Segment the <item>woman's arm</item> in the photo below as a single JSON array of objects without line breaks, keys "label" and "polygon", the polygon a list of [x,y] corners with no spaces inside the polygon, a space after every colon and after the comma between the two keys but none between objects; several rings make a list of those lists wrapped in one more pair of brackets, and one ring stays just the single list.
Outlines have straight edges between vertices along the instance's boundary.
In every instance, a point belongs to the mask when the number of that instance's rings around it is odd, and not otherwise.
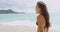
[{"label": "woman's arm", "polygon": [[46,27],[46,32],[48,32],[48,29]]}]

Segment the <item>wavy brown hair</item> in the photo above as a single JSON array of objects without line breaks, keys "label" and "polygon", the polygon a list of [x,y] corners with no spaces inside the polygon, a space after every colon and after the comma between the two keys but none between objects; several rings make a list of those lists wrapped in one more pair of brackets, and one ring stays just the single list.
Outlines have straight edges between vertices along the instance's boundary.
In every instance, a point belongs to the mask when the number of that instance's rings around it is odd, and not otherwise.
[{"label": "wavy brown hair", "polygon": [[49,14],[47,10],[46,4],[40,1],[38,2],[37,3],[38,6],[41,10],[41,12],[46,21],[46,23],[45,27],[49,28],[50,26],[49,18]]}]

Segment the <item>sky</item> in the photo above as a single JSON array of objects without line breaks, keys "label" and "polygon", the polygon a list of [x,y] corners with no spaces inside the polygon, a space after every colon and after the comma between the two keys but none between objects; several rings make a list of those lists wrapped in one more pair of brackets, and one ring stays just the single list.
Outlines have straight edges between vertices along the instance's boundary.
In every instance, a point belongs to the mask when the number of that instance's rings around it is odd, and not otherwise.
[{"label": "sky", "polygon": [[60,11],[60,0],[0,0],[0,10],[4,10],[11,9],[17,12],[24,12],[31,13],[35,13],[36,2],[37,3],[39,1],[44,1],[42,2],[46,3],[49,13],[60,13],[59,9]]}]

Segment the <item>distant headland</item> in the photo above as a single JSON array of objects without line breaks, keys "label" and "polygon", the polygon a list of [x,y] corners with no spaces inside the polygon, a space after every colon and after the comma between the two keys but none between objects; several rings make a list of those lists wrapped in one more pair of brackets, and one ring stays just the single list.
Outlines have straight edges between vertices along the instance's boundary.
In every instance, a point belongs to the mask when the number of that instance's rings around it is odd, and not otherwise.
[{"label": "distant headland", "polygon": [[7,9],[9,10],[0,10],[0,14],[16,14],[25,13],[23,12],[16,12],[11,9]]}]

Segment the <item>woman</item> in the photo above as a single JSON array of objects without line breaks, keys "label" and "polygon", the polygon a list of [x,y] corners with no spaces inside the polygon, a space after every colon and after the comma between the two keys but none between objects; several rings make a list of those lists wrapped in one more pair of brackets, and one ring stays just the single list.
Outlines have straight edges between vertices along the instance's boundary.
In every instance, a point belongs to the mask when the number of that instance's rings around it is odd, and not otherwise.
[{"label": "woman", "polygon": [[37,1],[36,9],[36,13],[40,15],[37,16],[37,22],[36,23],[38,27],[37,32],[48,32],[50,26],[49,17],[49,16],[45,3],[44,3],[40,1],[38,3]]}]

